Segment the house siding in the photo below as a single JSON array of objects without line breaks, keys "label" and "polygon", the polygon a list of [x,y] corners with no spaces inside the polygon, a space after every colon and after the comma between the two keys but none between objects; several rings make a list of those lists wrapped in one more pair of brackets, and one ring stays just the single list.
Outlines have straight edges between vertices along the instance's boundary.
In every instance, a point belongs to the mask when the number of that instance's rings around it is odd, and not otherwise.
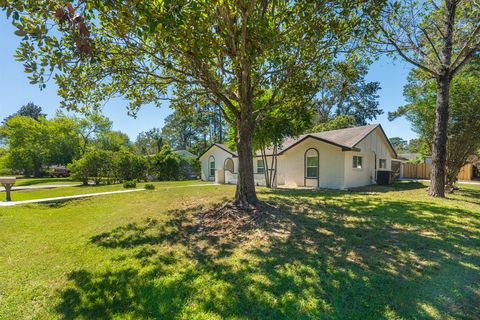
[{"label": "house siding", "polygon": [[210,168],[209,167],[209,159],[212,155],[215,159],[215,169],[224,169],[225,160],[229,158],[233,159],[234,165],[234,169],[236,173],[238,169],[238,158],[234,158],[231,154],[220,148],[216,146],[214,146],[204,154],[200,157],[201,167],[201,179],[204,181],[214,181],[214,178],[209,175]]},{"label": "house siding", "polygon": [[318,186],[322,188],[331,188],[336,189],[343,188],[344,174],[344,154],[340,148],[312,138],[309,138],[293,147],[279,157],[279,172],[283,172],[284,185],[292,187],[317,187],[317,179],[305,179],[305,152],[312,147],[319,151],[319,177]]},{"label": "house siding", "polygon": [[[340,147],[312,138],[307,138],[278,156],[277,175],[277,185],[291,187],[314,187],[340,189],[358,187],[376,183],[376,170],[391,170],[391,161],[394,155],[381,129],[377,127],[354,147],[359,151],[343,151]],[[232,158],[235,172],[221,172],[222,177],[217,182],[237,184],[238,159],[218,146],[214,146],[200,157],[202,170],[201,175],[202,181],[214,180],[209,174],[209,159],[212,154],[215,158],[216,169],[224,169],[225,159]],[[319,179],[305,179],[305,152],[311,148],[316,149],[319,155]],[[255,185],[265,185],[264,174],[257,174],[257,160],[262,157],[254,157],[253,162]],[[363,156],[363,165],[361,169],[353,168],[353,156]],[[386,168],[379,169],[379,159],[386,159]],[[269,165],[272,159],[268,156]]]},{"label": "house siding", "polygon": [[[345,181],[344,188],[350,188],[368,185],[376,183],[375,179],[376,175],[375,168],[378,170],[391,170],[391,165],[392,155],[388,144],[380,128],[376,128],[359,143],[355,146],[360,150],[359,152],[353,151],[345,152],[345,164],[344,168],[345,176]],[[363,168],[359,169],[353,168],[353,156],[363,156]],[[382,169],[379,168],[379,159],[386,159],[386,168]],[[376,156],[376,167],[375,164],[375,154]]]}]

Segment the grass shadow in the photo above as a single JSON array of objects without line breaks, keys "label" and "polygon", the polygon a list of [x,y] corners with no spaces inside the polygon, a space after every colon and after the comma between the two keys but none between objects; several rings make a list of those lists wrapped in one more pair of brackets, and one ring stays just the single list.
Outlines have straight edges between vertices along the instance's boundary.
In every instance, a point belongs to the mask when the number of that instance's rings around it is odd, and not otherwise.
[{"label": "grass shadow", "polygon": [[[61,301],[56,310],[62,318],[124,318],[147,319],[155,318],[268,319],[347,319],[438,318],[445,317],[473,319],[480,313],[480,257],[478,251],[480,244],[480,215],[460,208],[444,208],[438,204],[425,202],[383,201],[363,197],[363,192],[333,192],[326,197],[318,200],[318,192],[276,190],[263,193],[273,207],[268,218],[241,233],[227,237],[213,228],[204,228],[198,214],[202,207],[170,211],[167,220],[149,219],[119,227],[91,238],[91,244],[102,248],[121,252],[114,262],[115,270],[99,271],[77,270],[69,275],[70,285],[61,292]],[[419,185],[408,185],[414,191]]]}]

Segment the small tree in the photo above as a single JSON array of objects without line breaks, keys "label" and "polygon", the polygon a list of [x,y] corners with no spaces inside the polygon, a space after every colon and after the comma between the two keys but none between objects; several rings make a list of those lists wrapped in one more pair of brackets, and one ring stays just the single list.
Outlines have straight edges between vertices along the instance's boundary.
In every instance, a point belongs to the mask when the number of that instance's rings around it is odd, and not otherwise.
[{"label": "small tree", "polygon": [[147,175],[148,165],[147,160],[142,156],[136,155],[130,152],[126,151],[116,152],[114,158],[115,174],[117,181],[132,180],[145,180]]},{"label": "small tree", "polygon": [[153,155],[159,153],[164,143],[164,140],[161,134],[161,130],[157,128],[154,128],[144,132],[142,132],[138,135],[135,143],[135,147],[138,153],[145,155]]},{"label": "small tree", "polygon": [[6,139],[8,147],[8,156],[7,165],[9,168],[23,171],[25,175],[29,176],[40,177],[42,174],[42,168],[44,164],[48,163],[49,155],[49,133],[46,119],[41,117],[38,121],[30,117],[22,116],[16,116],[8,119],[0,129],[2,134]]},{"label": "small tree", "polygon": [[[311,124],[314,111],[311,97],[306,96],[290,99],[285,99],[282,104],[270,109],[264,116],[262,120],[261,125],[257,126],[254,136],[254,145],[255,150],[259,150],[264,164],[264,174],[267,187],[275,187],[277,179],[278,155],[279,150],[286,138],[296,136],[304,132]],[[265,96],[256,102],[260,105],[267,103],[270,98],[269,94],[265,94]]]},{"label": "small tree", "polygon": [[201,173],[201,164],[199,160],[195,158],[191,157],[180,157],[179,168],[180,166],[179,179],[182,180],[186,180],[199,177]]},{"label": "small tree", "polygon": [[178,180],[180,172],[180,157],[172,151],[170,145],[164,145],[159,153],[154,156],[150,158],[150,174],[157,178],[157,179],[161,181],[170,180]]},{"label": "small tree", "polygon": [[114,182],[116,174],[115,172],[114,153],[110,151],[92,149],[84,154],[82,158],[73,162],[69,167],[72,172],[73,177],[82,181],[86,185],[90,179],[98,186],[102,181],[109,183]]}]

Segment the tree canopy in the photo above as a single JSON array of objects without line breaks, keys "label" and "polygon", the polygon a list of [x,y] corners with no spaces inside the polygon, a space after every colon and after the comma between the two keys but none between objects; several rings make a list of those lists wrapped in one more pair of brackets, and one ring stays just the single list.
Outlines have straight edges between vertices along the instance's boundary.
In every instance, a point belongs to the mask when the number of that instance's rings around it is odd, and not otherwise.
[{"label": "tree canopy", "polygon": [[[239,175],[235,203],[249,205],[257,202],[253,177],[252,152],[252,137],[254,129],[271,109],[294,97],[312,97],[317,93],[323,72],[336,60],[344,57],[370,31],[365,25],[378,14],[383,1],[322,0],[313,3],[307,0],[287,1],[215,1],[207,5],[202,1],[76,1],[60,7],[56,0],[24,2],[6,0],[1,3],[13,19],[22,42],[17,53],[17,59],[23,63],[31,81],[43,87],[50,74],[54,73],[63,105],[76,110],[97,106],[114,96],[122,96],[128,99],[131,112],[148,103],[160,105],[162,100],[185,101],[200,97],[207,99],[219,108],[227,121],[236,125],[239,162]],[[270,98],[256,110],[253,101],[263,96],[267,89],[271,92]],[[59,32],[48,32],[52,23],[58,26]]]},{"label": "tree canopy", "polygon": [[368,70],[366,62],[353,59],[334,64],[334,69],[323,77],[323,81],[320,90],[315,99],[315,105],[317,112],[315,119],[315,124],[320,124],[328,122],[334,118],[340,116],[349,116],[354,118],[354,125],[366,125],[367,121],[375,119],[384,112],[379,108],[378,97],[378,91],[380,88],[379,82],[366,82],[365,77]]},{"label": "tree canopy", "polygon": [[[469,156],[473,155],[480,147],[480,111],[479,107],[480,97],[480,71],[477,67],[478,61],[473,65],[468,67],[463,71],[452,81],[450,93],[450,120],[448,124],[448,134],[446,166],[447,186],[451,187],[456,182],[456,178],[460,169],[466,162]],[[434,127],[435,111],[431,106],[435,104],[436,96],[436,87],[434,81],[424,77],[423,73],[418,70],[413,70],[410,75],[404,93],[408,103],[389,115],[392,119],[399,116],[405,116],[412,124],[414,130],[420,135],[420,139],[429,147],[434,137]],[[427,152],[431,152],[430,148]]]},{"label": "tree canopy", "polygon": [[416,1],[404,0],[402,1],[388,1],[381,15],[375,24],[381,35],[377,40],[378,48],[383,52],[393,52],[422,72],[428,77],[435,80],[436,86],[436,103],[430,106],[435,109],[435,117],[433,123],[435,125],[434,136],[431,143],[432,161],[431,185],[429,189],[429,195],[437,197],[444,197],[445,187],[445,180],[447,137],[449,114],[449,99],[450,83],[463,67],[480,53],[480,7],[477,1],[448,0]]},{"label": "tree canopy", "polygon": [[42,108],[32,102],[29,102],[21,107],[18,111],[4,119],[3,123],[5,123],[10,118],[17,116],[24,116],[29,117],[35,120],[39,120],[41,118],[45,118],[46,116],[47,115],[42,112]]}]

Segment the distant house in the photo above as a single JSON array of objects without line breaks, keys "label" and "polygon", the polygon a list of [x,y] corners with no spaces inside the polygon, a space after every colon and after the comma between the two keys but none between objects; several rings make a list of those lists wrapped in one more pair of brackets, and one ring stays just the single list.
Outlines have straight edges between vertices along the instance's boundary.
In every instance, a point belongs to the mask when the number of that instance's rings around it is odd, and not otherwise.
[{"label": "distant house", "polygon": [[[345,129],[305,134],[295,138],[287,139],[277,153],[278,161],[276,180],[276,185],[292,187],[310,187],[343,189],[368,185],[376,183],[379,176],[385,176],[391,169],[391,162],[397,156],[384,131],[379,124],[375,124]],[[238,163],[237,153],[222,144],[214,144],[205,152],[199,156],[201,163],[201,180],[237,184]],[[265,185],[265,180],[264,176],[265,164],[258,151],[253,161],[255,181],[257,185]],[[272,150],[267,150],[268,162],[272,156]]]},{"label": "distant house", "polygon": [[186,150],[182,150],[184,149],[180,150],[176,150],[172,152],[175,153],[181,156],[181,157],[188,158],[196,158],[198,157],[194,154]]}]

